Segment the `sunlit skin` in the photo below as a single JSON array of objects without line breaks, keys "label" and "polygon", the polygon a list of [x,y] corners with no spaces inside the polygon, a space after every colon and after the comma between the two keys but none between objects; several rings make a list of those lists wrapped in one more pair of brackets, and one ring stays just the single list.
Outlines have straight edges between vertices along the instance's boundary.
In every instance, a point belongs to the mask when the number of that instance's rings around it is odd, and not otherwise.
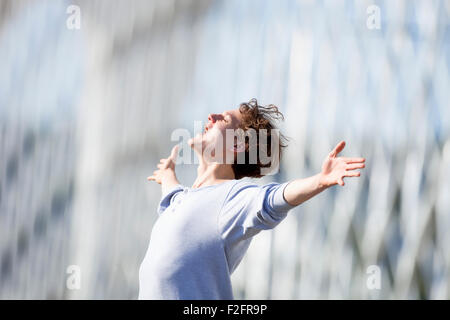
[{"label": "sunlit skin", "polygon": [[[219,114],[210,114],[204,132],[197,135],[188,142],[199,157],[199,165],[197,171],[197,177],[192,187],[195,188],[218,184],[235,178],[232,166],[224,161],[219,162],[211,161],[202,154],[206,147],[212,148],[216,146],[222,138],[222,146],[225,146],[226,129],[237,129],[242,118],[239,109],[232,109]],[[342,157],[338,156],[345,146],[345,141],[341,141],[336,146],[326,157],[322,164],[321,171],[317,174],[307,178],[297,179],[291,180],[284,190],[284,196],[286,201],[293,206],[299,205],[317,194],[330,187],[336,185],[345,186],[344,177],[359,177],[361,173],[356,169],[361,169],[365,167],[365,158],[361,157]],[[168,158],[161,159],[156,171],[147,179],[151,181],[155,181],[162,186],[162,190],[164,194],[171,188],[179,184],[175,172],[175,164],[178,151],[178,146],[174,146]],[[224,154],[231,153],[236,154],[243,151],[243,145],[235,145],[231,150],[224,147]]]}]

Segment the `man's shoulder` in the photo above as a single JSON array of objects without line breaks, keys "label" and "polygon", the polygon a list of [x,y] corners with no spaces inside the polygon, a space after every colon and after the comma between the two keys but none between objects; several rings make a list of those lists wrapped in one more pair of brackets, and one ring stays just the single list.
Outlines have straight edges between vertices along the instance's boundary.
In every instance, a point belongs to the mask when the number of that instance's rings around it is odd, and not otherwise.
[{"label": "man's shoulder", "polygon": [[[252,190],[255,190],[261,186],[253,180],[252,180],[248,178],[241,178],[243,179],[235,180],[229,185],[227,195],[227,199],[233,198],[240,194],[242,195],[247,193]],[[245,191],[247,192],[242,192]]]},{"label": "man's shoulder", "polygon": [[264,187],[279,184],[278,182],[274,182],[266,181],[260,178],[261,179],[253,178],[243,178],[238,180],[234,180],[234,183],[232,183],[231,188],[235,188],[260,187]]}]

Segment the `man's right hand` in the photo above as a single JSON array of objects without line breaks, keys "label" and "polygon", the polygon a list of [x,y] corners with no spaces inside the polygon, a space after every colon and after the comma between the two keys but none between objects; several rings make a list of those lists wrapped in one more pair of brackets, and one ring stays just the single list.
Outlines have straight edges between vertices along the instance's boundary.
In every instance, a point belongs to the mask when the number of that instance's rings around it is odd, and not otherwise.
[{"label": "man's right hand", "polygon": [[173,184],[174,182],[178,183],[175,174],[175,163],[177,158],[179,145],[175,145],[172,149],[170,156],[166,158],[161,159],[160,162],[157,166],[158,170],[153,171],[153,175],[148,177],[147,180],[152,181],[156,181],[159,185],[166,182],[169,184]]}]

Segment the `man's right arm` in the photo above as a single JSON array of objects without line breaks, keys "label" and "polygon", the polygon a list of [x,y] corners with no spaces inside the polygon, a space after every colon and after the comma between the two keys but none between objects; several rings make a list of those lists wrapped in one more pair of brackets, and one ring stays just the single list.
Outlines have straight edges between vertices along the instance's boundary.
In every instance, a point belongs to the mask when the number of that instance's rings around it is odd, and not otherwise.
[{"label": "man's right arm", "polygon": [[162,194],[165,195],[169,190],[173,188],[180,183],[177,179],[175,172],[175,165],[178,152],[178,145],[175,145],[172,149],[171,153],[169,157],[164,159],[161,159],[159,164],[157,165],[158,169],[153,172],[153,175],[147,178],[150,181],[155,181],[161,185],[162,189]]},{"label": "man's right arm", "polygon": [[169,172],[166,173],[168,174],[165,174],[162,180],[161,186],[162,188],[162,194],[165,195],[173,188],[181,183],[177,180],[174,169],[173,171]]}]

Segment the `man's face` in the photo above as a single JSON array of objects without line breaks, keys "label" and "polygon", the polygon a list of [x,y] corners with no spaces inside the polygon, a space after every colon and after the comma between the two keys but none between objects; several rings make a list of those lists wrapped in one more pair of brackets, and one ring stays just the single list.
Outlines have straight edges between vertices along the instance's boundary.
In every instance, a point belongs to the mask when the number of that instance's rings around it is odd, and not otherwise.
[{"label": "man's face", "polygon": [[225,149],[226,145],[226,129],[233,129],[235,130],[239,128],[239,125],[242,119],[242,116],[239,109],[231,109],[233,110],[228,110],[221,113],[217,113],[209,114],[207,122],[202,133],[197,134],[194,138],[189,141],[190,146],[195,150],[201,154],[205,149],[212,149],[222,144],[222,149],[227,152]]}]

